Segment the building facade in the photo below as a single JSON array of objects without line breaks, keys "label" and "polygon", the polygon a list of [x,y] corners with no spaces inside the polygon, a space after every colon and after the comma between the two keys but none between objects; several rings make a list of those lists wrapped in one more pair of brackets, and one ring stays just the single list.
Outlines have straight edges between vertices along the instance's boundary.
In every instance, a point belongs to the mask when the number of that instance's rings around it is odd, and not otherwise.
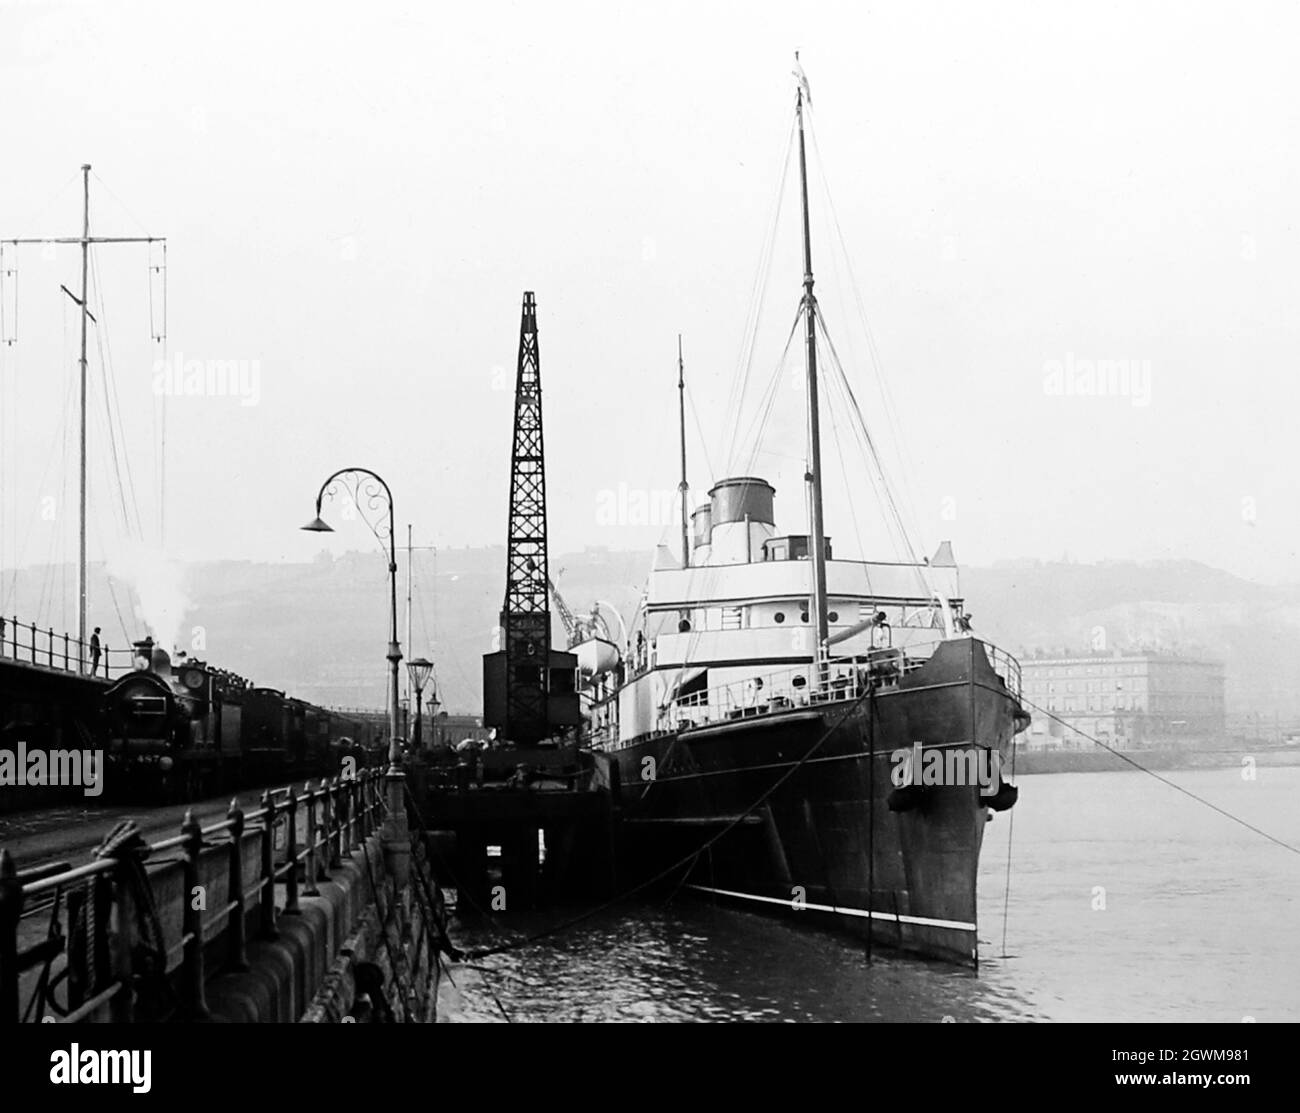
[{"label": "building facade", "polygon": [[1118,749],[1134,749],[1208,745],[1226,737],[1223,662],[1166,654],[1113,652],[1070,656],[1028,656],[1021,659],[1023,688],[1032,719],[1027,738],[1029,747],[1048,749],[1093,749],[1091,737]]}]

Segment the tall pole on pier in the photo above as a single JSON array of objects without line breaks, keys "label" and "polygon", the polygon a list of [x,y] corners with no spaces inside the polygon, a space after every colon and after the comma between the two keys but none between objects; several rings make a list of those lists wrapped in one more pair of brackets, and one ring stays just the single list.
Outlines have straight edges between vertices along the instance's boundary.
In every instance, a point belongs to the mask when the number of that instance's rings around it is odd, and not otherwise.
[{"label": "tall pole on pier", "polygon": [[89,253],[89,164],[83,164],[83,230],[81,242],[81,291],[79,383],[79,500],[78,521],[79,529],[77,574],[78,620],[77,628],[79,671],[84,667],[85,648],[87,644],[87,380],[88,257]]},{"label": "tall pole on pier", "polygon": [[81,272],[80,297],[63,287],[64,292],[80,307],[79,391],[78,544],[77,578],[77,610],[78,668],[83,672],[86,664],[88,595],[87,582],[87,468],[88,448],[87,425],[88,365],[87,357],[88,323],[96,321],[88,306],[89,249],[92,244],[129,243],[165,243],[165,237],[92,237],[90,233],[89,210],[89,186],[90,164],[83,164],[81,168],[83,180],[83,224],[80,237],[62,237],[6,238],[3,242],[11,244],[78,244],[81,250]]}]

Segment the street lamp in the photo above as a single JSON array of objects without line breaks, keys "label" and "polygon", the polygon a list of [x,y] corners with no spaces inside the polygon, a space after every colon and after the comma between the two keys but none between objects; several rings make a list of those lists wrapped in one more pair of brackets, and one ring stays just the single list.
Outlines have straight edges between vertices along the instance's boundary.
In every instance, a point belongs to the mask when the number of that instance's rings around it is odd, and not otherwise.
[{"label": "street lamp", "polygon": [[413,733],[413,748],[418,753],[422,748],[422,707],[421,700],[422,692],[432,673],[433,663],[421,657],[408,661],[407,665],[410,682],[414,690],[413,701],[415,709],[415,717]]},{"label": "street lamp", "polygon": [[[327,497],[331,499],[341,492],[346,492],[356,510],[381,544],[387,541],[389,560],[390,597],[390,636],[387,656],[390,666],[389,719],[389,778],[401,778],[399,732],[399,665],[403,657],[397,638],[397,603],[394,517],[391,491],[383,479],[369,469],[353,467],[338,470],[322,484],[316,500],[316,516],[301,529],[312,532],[335,532],[321,517],[323,500]],[[387,517],[386,523],[381,509],[386,505]]]}]

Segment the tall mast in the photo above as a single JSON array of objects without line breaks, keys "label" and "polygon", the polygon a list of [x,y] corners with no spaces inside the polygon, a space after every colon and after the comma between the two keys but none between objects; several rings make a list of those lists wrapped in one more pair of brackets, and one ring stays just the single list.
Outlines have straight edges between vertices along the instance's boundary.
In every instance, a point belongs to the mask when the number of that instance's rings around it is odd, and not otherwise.
[{"label": "tall mast", "polygon": [[81,313],[79,371],[79,442],[77,598],[77,629],[79,670],[83,671],[86,663],[87,621],[87,403],[88,381],[87,346],[88,321],[97,323],[88,306],[89,249],[91,245],[159,242],[165,244],[165,237],[89,236],[89,176],[92,166],[83,163],[83,228],[80,237],[40,237],[6,238],[3,242],[17,246],[21,244],[75,244],[80,246],[82,263],[80,299],[65,286],[60,289],[79,306]]},{"label": "tall mast", "polygon": [[689,488],[687,476],[686,431],[684,407],[684,363],[682,353],[682,339],[679,333],[679,419],[681,466],[681,479],[679,485],[681,505],[681,528],[682,562],[683,569],[690,566],[690,556],[688,514],[688,496]]},{"label": "tall mast", "polygon": [[79,449],[79,505],[78,520],[79,532],[77,578],[78,612],[79,672],[84,670],[87,640],[87,370],[88,267],[89,237],[89,164],[83,164],[83,234],[81,240],[82,263],[79,380],[80,414]]},{"label": "tall mast", "polygon": [[809,470],[805,477],[810,489],[810,520],[813,584],[813,612],[816,628],[815,664],[825,659],[828,636],[827,602],[818,390],[816,335],[816,304],[811,254],[810,226],[803,112],[804,91],[801,84],[797,94],[797,112],[802,200],[804,263],[804,285],[803,308],[806,320],[807,408],[808,412],[810,449]]}]

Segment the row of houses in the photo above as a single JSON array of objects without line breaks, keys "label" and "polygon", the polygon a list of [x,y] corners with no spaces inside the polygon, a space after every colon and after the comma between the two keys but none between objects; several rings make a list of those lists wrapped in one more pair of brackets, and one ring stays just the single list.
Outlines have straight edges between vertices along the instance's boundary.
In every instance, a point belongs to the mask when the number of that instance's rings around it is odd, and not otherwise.
[{"label": "row of houses", "polygon": [[1226,735],[1224,663],[1169,653],[1112,651],[1063,656],[1030,655],[1021,659],[1023,695],[1032,719],[1024,742],[1032,749],[1093,749],[1092,737],[1114,747],[1127,749],[1206,746],[1223,741]]}]

